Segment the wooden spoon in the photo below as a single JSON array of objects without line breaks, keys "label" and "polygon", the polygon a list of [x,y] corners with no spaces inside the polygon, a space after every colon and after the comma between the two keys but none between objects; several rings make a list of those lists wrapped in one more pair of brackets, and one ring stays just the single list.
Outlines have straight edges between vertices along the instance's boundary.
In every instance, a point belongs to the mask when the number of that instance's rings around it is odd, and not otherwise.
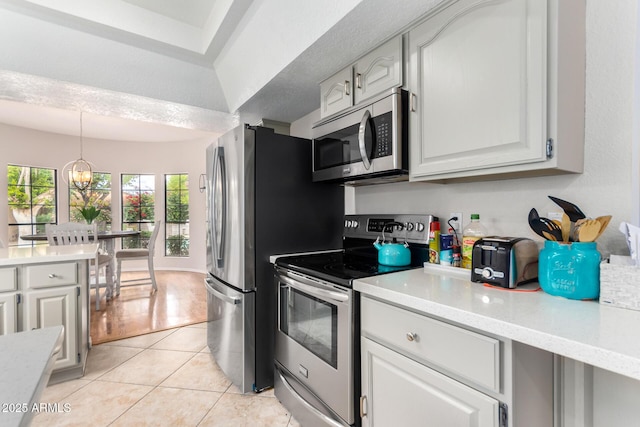
[{"label": "wooden spoon", "polygon": [[611,215],[607,215],[605,216],[601,216],[596,218],[595,220],[600,223],[601,226],[598,234],[594,240],[596,240],[604,231],[608,225],[612,217]]},{"label": "wooden spoon", "polygon": [[552,234],[546,231],[542,231],[542,235],[548,240],[553,241],[557,241],[556,237]]},{"label": "wooden spoon", "polygon": [[569,242],[569,237],[571,229],[571,222],[569,217],[565,212],[562,217],[561,227],[562,231],[562,236],[563,242]]},{"label": "wooden spoon", "polygon": [[593,220],[586,220],[580,227],[578,234],[578,240],[581,242],[593,242],[597,237],[601,228],[600,222]]}]

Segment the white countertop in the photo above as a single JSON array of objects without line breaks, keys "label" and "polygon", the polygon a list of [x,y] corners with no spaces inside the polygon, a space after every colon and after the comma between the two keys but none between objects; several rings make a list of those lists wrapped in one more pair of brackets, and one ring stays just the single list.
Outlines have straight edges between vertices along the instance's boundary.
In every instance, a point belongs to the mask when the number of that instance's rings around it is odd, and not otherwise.
[{"label": "white countertop", "polygon": [[470,281],[466,271],[461,275],[441,269],[427,271],[420,269],[388,274],[354,281],[354,289],[364,294],[409,308],[425,314],[494,334],[607,370],[640,380],[640,312],[602,305],[595,301],[578,301],[550,295],[543,292],[519,292],[487,287]]},{"label": "white countertop", "polygon": [[98,248],[98,244],[87,244],[85,245],[75,245],[59,246],[39,245],[32,247],[13,247],[0,249],[0,266],[50,262],[55,262],[95,258]]},{"label": "white countertop", "polygon": [[46,386],[52,370],[54,361],[54,354],[59,351],[63,341],[63,326],[57,326],[9,334],[0,337],[0,385],[0,401],[3,405],[0,412],[0,425],[7,427],[29,425],[31,418],[38,412],[38,408],[33,412],[34,405],[53,402],[40,402],[39,400],[42,392]]}]

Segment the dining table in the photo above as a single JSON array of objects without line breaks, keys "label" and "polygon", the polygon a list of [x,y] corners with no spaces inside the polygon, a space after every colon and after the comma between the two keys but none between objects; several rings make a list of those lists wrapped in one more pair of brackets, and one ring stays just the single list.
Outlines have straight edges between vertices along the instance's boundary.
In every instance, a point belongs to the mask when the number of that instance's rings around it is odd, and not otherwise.
[{"label": "dining table", "polygon": [[[140,235],[140,231],[134,230],[108,230],[104,231],[98,231],[98,242],[104,242],[104,252],[111,257],[106,267],[107,296],[109,299],[114,288],[115,262],[115,239],[127,237],[132,237]],[[32,241],[47,241],[47,235],[44,233],[36,233],[38,234],[24,235],[20,236],[21,240]],[[90,240],[94,240],[93,235],[89,235]]]}]

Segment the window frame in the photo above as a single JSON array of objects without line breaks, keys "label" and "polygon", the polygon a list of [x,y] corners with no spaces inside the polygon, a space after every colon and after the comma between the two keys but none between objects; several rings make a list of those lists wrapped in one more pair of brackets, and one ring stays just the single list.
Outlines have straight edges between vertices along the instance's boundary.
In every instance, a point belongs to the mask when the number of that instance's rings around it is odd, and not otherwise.
[{"label": "window frame", "polygon": [[[7,192],[11,195],[10,187],[18,187],[18,185],[10,184],[9,176],[10,168],[14,167],[23,169],[28,167],[30,184],[24,186],[29,188],[29,199],[28,203],[31,222],[7,222],[9,239],[6,246],[13,247],[21,247],[33,246],[37,244],[44,244],[47,242],[25,241],[19,238],[21,235],[34,234],[44,234],[45,224],[56,224],[59,216],[58,195],[58,170],[55,168],[32,166],[12,164],[7,164]],[[33,210],[34,206],[48,206],[45,204],[34,204],[33,191],[33,187],[38,188],[53,188],[53,194],[51,199],[52,203],[52,213],[53,221],[43,222],[33,222],[34,216]],[[48,187],[47,186],[33,186],[33,169],[50,171],[53,181],[53,185]],[[11,231],[12,227],[16,227],[18,231],[16,241],[11,240],[12,233]],[[22,227],[30,227],[29,233],[20,233]],[[28,204],[26,203],[10,203],[8,199],[8,211],[12,205]]]},{"label": "window frame", "polygon": [[[182,258],[190,256],[190,238],[189,233],[190,229],[189,220],[190,194],[189,187],[190,181],[188,173],[173,173],[169,174],[164,174],[165,206],[164,216],[165,222],[164,255],[167,257],[177,257]],[[186,206],[182,202],[181,194],[185,193],[187,198],[186,207],[186,221],[176,221],[170,219],[170,207],[175,206],[182,212],[181,207]],[[178,188],[170,190],[168,185],[170,177],[178,177]],[[169,203],[171,197],[171,193],[178,191],[179,204]],[[177,240],[178,247],[177,251],[171,249]],[[183,229],[182,225],[186,225],[186,237],[184,237]],[[177,234],[171,229],[177,226],[178,230]],[[178,216],[183,216],[180,212]]]}]

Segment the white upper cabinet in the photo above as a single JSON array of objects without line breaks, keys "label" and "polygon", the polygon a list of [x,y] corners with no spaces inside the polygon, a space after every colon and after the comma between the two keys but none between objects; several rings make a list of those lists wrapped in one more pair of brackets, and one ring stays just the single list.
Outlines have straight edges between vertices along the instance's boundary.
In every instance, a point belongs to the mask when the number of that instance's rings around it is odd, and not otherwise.
[{"label": "white upper cabinet", "polygon": [[367,54],[348,67],[335,74],[326,80],[320,83],[321,95],[321,118],[325,118],[357,104],[386,90],[403,85],[402,36],[397,36]]},{"label": "white upper cabinet", "polygon": [[321,94],[321,118],[327,117],[353,105],[353,100],[352,93],[353,89],[352,78],[352,69],[350,67],[342,70],[320,84]]},{"label": "white upper cabinet", "polygon": [[354,81],[355,86],[354,91],[355,105],[388,89],[401,86],[403,82],[402,75],[402,37],[397,37],[382,45],[360,59],[353,65]]},{"label": "white upper cabinet", "polygon": [[584,0],[563,0],[562,5],[556,0],[458,0],[409,31],[409,88],[411,92],[410,133],[410,180],[432,180],[528,173],[533,175],[566,172],[582,172],[584,136]]}]

